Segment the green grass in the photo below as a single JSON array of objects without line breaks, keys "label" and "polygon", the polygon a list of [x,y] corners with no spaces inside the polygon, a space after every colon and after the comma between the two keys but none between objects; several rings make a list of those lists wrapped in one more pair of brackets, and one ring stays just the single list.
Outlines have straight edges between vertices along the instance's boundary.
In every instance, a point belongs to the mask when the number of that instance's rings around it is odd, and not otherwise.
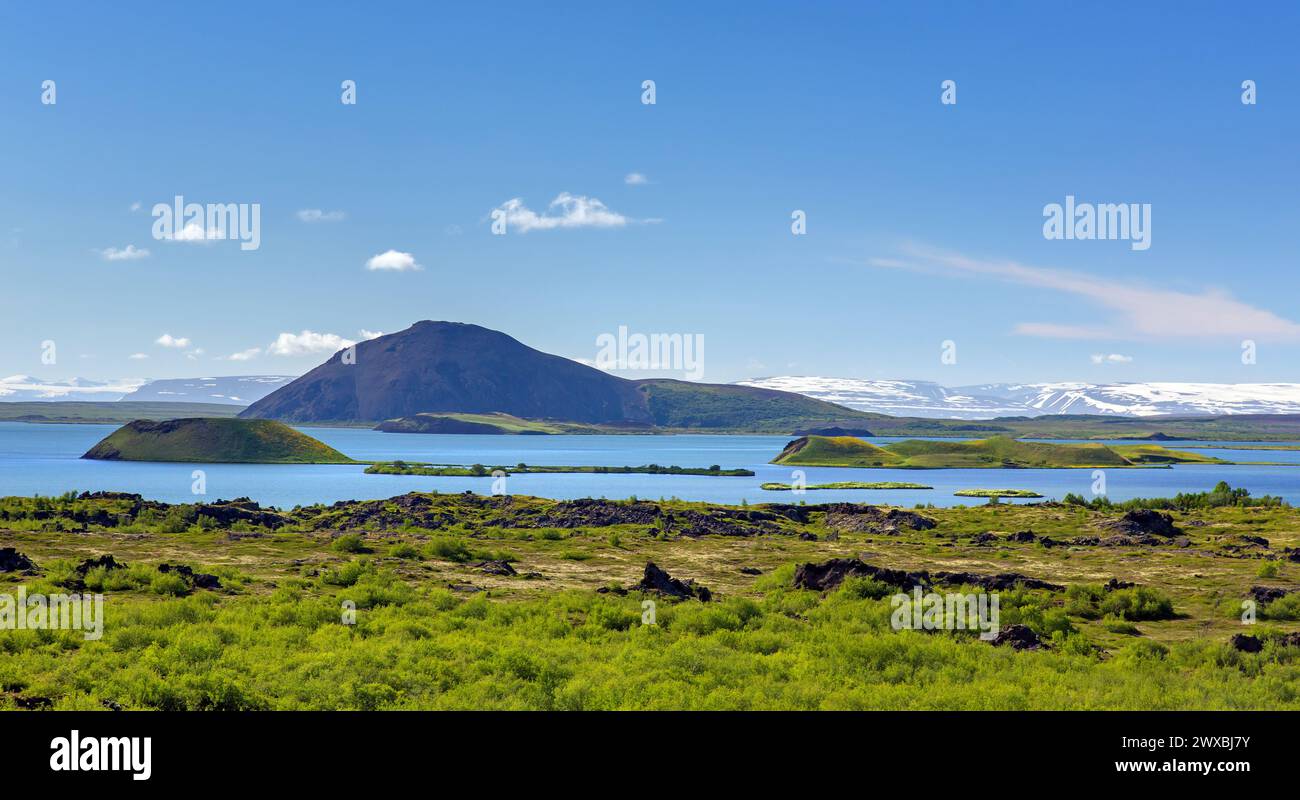
[{"label": "green grass", "polygon": [[790,442],[772,462],[776,464],[833,467],[936,469],[951,468],[1124,468],[1181,463],[1225,464],[1229,462],[1198,454],[1169,450],[1157,445],[1107,446],[1099,443],[1061,444],[1023,441],[1001,436],[982,440],[962,441],[906,440],[881,447],[853,437],[805,436]]},{"label": "green grass", "polygon": [[139,419],[123,426],[95,445],[82,458],[107,460],[214,463],[330,463],[347,464],[356,462],[329,446],[280,422],[254,419],[189,418],[154,422]]},{"label": "green grass", "polygon": [[1030,490],[1018,489],[965,489],[954,492],[954,496],[965,497],[990,498],[1021,498],[1032,499],[1043,498],[1042,494]]},{"label": "green grass", "polygon": [[[801,487],[806,490],[868,490],[913,489],[924,490],[933,489],[932,486],[916,483],[888,481],[880,482],[865,482],[847,481],[818,484],[813,484]],[[761,489],[775,491],[789,491],[795,488],[792,484],[769,482],[761,484]]]},{"label": "green grass", "polygon": [[[938,527],[882,531],[841,529],[816,506],[802,507],[806,523],[774,513],[769,532],[746,535],[687,535],[682,522],[702,515],[741,526],[739,515],[763,515],[790,505],[731,507],[676,501],[605,504],[639,522],[583,523],[585,506],[537,498],[428,494],[280,511],[275,526],[165,525],[167,519],[192,520],[199,508],[69,493],[58,497],[0,498],[0,547],[15,547],[39,564],[37,576],[0,574],[0,593],[55,591],[81,560],[111,552],[128,569],[90,571],[85,581],[106,595],[104,639],[88,642],[76,631],[4,631],[0,636],[0,709],[45,697],[57,709],[99,709],[110,703],[133,709],[1104,709],[1299,709],[1300,649],[1280,647],[1272,634],[1300,630],[1300,593],[1259,607],[1259,625],[1243,626],[1240,605],[1267,559],[1245,557],[1233,546],[1244,534],[1266,537],[1274,554],[1300,546],[1300,510],[1282,505],[1225,504],[1172,511],[1189,546],[1112,547],[1069,545],[1071,538],[1105,530],[1120,511],[1057,503],[924,509]],[[792,588],[796,563],[863,555],[871,563],[896,569],[1018,573],[1064,585],[1066,592],[1016,590],[1001,593],[1002,624],[1027,624],[1050,643],[1049,650],[1017,652],[978,641],[967,633],[894,631],[890,586],[857,579],[825,594]],[[649,560],[712,589],[716,603],[680,602],[628,592]],[[155,569],[164,560],[221,576],[221,590],[191,590]],[[1030,530],[1063,543],[1050,549],[1031,542],[974,543],[977,533]],[[1300,589],[1300,566],[1283,559],[1267,585]],[[1262,654],[1237,653],[1227,641],[1243,630],[1269,641]],[[487,575],[477,563],[496,558],[512,560],[518,576]],[[643,600],[656,600],[658,625],[641,625]],[[648,520],[648,509],[674,518],[666,527]],[[1138,585],[1107,590],[1111,577]]]},{"label": "green grass", "polygon": [[903,466],[904,459],[888,450],[854,437],[843,436],[839,437],[805,436],[790,442],[771,463],[795,466],[878,467]]}]

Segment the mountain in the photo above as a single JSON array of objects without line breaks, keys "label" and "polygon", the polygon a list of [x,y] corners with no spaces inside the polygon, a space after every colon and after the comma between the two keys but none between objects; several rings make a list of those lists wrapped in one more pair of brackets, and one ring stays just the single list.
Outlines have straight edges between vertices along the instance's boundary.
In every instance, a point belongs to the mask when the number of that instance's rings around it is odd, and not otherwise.
[{"label": "mountain", "polygon": [[873,417],[819,400],[770,389],[694,383],[667,379],[627,380],[568,359],[532,349],[504,333],[465,323],[421,321],[402,331],[357,343],[353,364],[347,350],[248,407],[240,416],[296,422],[378,422],[425,413],[506,414],[521,418],[640,428],[739,430],[787,432],[801,425],[844,422],[862,425]]},{"label": "mountain", "polygon": [[863,411],[900,416],[969,420],[1011,416],[1094,415],[1126,417],[1265,414],[1300,414],[1300,383],[1252,384],[1177,383],[1168,382],[1099,384],[1080,383],[990,384],[949,388],[932,382],[800,377],[772,377],[744,381],[738,384],[794,392]]},{"label": "mountain", "polygon": [[121,427],[92,447],[82,458],[104,460],[205,463],[356,463],[333,448],[282,423],[266,420],[187,418],[162,421],[136,420]]},{"label": "mountain", "polygon": [[0,378],[0,402],[35,402],[58,401],[112,402],[125,400],[132,402],[172,402],[241,405],[248,405],[294,380],[294,376],[261,375],[148,380],[140,379],[124,379],[112,381],[97,381],[80,378],[63,381],[48,381],[21,374]]},{"label": "mountain", "polygon": [[762,378],[740,382],[739,385],[772,389],[796,393],[855,409],[894,416],[929,417],[964,419],[988,419],[1000,416],[1026,415],[1026,408],[1022,403],[988,394],[977,394],[966,390],[946,388],[937,383],[920,381],[874,380],[791,376]]},{"label": "mountain", "polygon": [[237,405],[248,405],[261,399],[275,390],[293,381],[295,376],[263,375],[236,376],[151,380],[122,398],[131,401],[213,403]]},{"label": "mountain", "polygon": [[129,379],[113,382],[96,381],[80,378],[76,378],[66,381],[46,381],[27,375],[21,374],[0,378],[0,402],[60,401],[79,400],[100,402],[120,400],[140,387],[146,381]]}]

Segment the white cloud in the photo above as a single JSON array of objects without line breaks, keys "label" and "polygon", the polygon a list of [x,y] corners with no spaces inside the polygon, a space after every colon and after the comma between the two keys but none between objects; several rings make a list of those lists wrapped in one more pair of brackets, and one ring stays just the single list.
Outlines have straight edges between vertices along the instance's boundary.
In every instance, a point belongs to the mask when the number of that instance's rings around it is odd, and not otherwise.
[{"label": "white cloud", "polygon": [[590,227],[599,228],[615,228],[638,222],[652,223],[660,220],[634,220],[611,210],[599,199],[572,195],[566,192],[559,195],[549,205],[545,214],[539,214],[525,206],[521,198],[514,198],[500,205],[496,210],[504,212],[507,229],[525,233],[535,230]]},{"label": "white cloud", "polygon": [[377,338],[385,334],[381,331],[369,331],[365,329],[362,329],[358,332],[363,340],[369,340]]},{"label": "white cloud", "polygon": [[416,262],[414,257],[411,253],[401,252],[390,249],[367,260],[365,267],[371,271],[416,271],[424,268]]},{"label": "white cloud", "polygon": [[165,241],[174,241],[188,243],[206,244],[216,240],[225,238],[222,232],[214,227],[206,229],[196,221],[190,221],[181,230],[174,233],[162,232],[160,238]]},{"label": "white cloud", "polygon": [[1121,354],[1112,353],[1110,354],[1093,354],[1090,358],[1093,364],[1116,363],[1130,363],[1134,360],[1133,357]]},{"label": "white cloud", "polygon": [[1022,335],[1062,338],[1094,339],[1213,338],[1280,340],[1300,339],[1300,324],[1241,301],[1218,289],[1208,288],[1196,293],[1143,285],[1139,283],[1005,261],[986,261],[911,245],[904,250],[913,260],[871,259],[872,266],[988,278],[1009,283],[1065,293],[1112,312],[1112,319],[1102,324],[1073,325],[1050,322],[1020,322],[1013,330]]},{"label": "white cloud", "polygon": [[191,339],[184,337],[172,337],[169,333],[165,333],[154,342],[157,344],[168,348],[183,349],[189,347],[191,343]]},{"label": "white cloud", "polygon": [[185,357],[190,360],[196,360],[206,352],[201,348],[196,348],[186,352]]},{"label": "white cloud", "polygon": [[127,357],[132,360],[144,360],[149,358],[148,354],[142,353],[134,353]]},{"label": "white cloud", "polygon": [[623,182],[628,185],[643,185],[648,183],[648,179],[643,173],[633,172],[626,175]]},{"label": "white cloud", "polygon": [[118,248],[109,247],[99,251],[102,258],[109,261],[120,261],[141,259],[149,256],[151,252],[147,249],[137,248],[132,244],[128,244],[125,248],[118,249]]},{"label": "white cloud", "polygon": [[252,359],[261,354],[263,348],[257,347],[254,347],[222,357],[222,360],[237,361],[247,361]]},{"label": "white cloud", "polygon": [[353,346],[356,342],[331,333],[318,333],[304,329],[299,335],[287,332],[281,333],[275,341],[267,347],[266,353],[279,356],[300,356],[323,353],[333,353],[345,348]]},{"label": "white cloud", "polygon": [[142,206],[141,202],[137,201],[130,204],[129,210],[134,213],[140,210]]},{"label": "white cloud", "polygon": [[296,212],[296,215],[299,220],[306,223],[329,222],[338,222],[344,220],[346,216],[344,212],[339,210],[325,211],[318,209],[304,209]]}]

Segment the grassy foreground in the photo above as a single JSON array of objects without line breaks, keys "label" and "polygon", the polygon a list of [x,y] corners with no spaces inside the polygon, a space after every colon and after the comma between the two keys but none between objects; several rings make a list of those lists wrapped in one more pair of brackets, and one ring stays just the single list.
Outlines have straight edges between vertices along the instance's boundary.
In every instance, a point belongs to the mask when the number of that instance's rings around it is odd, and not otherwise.
[{"label": "grassy foreground", "polygon": [[[0,499],[0,547],[14,547],[37,564],[36,574],[0,573],[0,594],[66,591],[82,560],[111,553],[124,569],[91,568],[84,575],[85,590],[106,593],[104,638],[88,642],[76,631],[0,631],[0,707],[188,709],[483,708],[568,709],[653,708],[930,709],[1107,708],[1300,708],[1300,648],[1268,644],[1258,653],[1238,652],[1227,643],[1233,633],[1300,630],[1300,594],[1261,605],[1259,625],[1243,626],[1240,604],[1252,586],[1300,587],[1300,511],[1225,492],[1148,504],[1169,507],[1182,536],[1152,544],[1112,543],[1123,509],[1079,504],[1001,505],[902,512],[856,505],[731,507],[671,501],[554,501],[535,498],[424,494],[275,512],[244,501],[177,506],[116,494]],[[887,588],[856,578],[825,594],[793,587],[794,564],[852,556],[892,569],[965,571],[983,575],[1012,572],[1063,585],[1064,591],[1013,589],[1002,592],[1002,625],[1027,624],[1048,643],[1048,649],[1016,652],[961,633],[894,631]],[[711,588],[714,602],[676,601],[631,589],[647,561]],[[156,568],[164,561],[218,577],[220,589],[204,589]],[[657,625],[642,625],[644,600],[656,602]],[[1101,585],[1112,579],[1137,585],[1112,591]],[[355,625],[342,624],[348,603],[355,607]],[[911,527],[918,516],[936,525]]]}]

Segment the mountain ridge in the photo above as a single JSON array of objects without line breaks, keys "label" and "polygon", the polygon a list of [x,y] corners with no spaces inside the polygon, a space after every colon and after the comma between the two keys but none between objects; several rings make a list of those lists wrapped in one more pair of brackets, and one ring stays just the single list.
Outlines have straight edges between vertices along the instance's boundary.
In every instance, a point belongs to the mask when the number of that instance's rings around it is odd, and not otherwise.
[{"label": "mountain ridge", "polygon": [[1044,383],[999,383],[951,387],[927,381],[853,379],[806,376],[777,376],[741,381],[738,385],[778,389],[832,402],[861,411],[921,418],[978,420],[1005,417],[1031,417],[1065,415],[1092,415],[1140,418],[1162,416],[1300,414],[1300,383],[1266,383],[1142,382],[1102,383],[1070,382]]}]

